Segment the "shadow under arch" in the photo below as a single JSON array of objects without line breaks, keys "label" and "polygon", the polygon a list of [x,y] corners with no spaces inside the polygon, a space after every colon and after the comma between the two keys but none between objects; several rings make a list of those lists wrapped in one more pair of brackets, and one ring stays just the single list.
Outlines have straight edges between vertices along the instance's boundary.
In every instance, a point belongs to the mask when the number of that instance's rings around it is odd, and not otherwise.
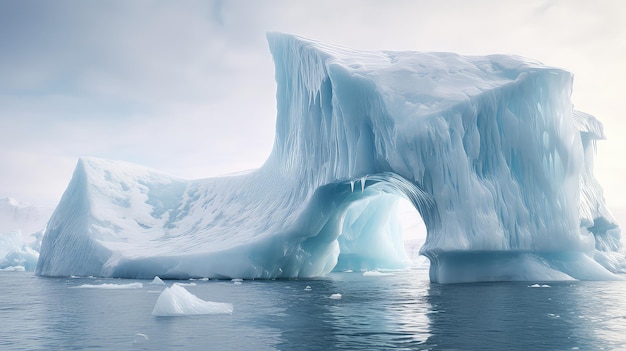
[{"label": "shadow under arch", "polygon": [[[301,243],[302,249],[310,254],[313,260],[320,257],[334,256],[337,260],[327,263],[326,270],[367,270],[381,268],[404,268],[410,262],[404,250],[402,232],[397,221],[397,204],[402,197],[410,202],[422,218],[428,232],[438,229],[442,224],[434,199],[418,185],[393,172],[384,172],[369,175],[353,180],[338,181],[319,187],[315,192],[305,214],[306,222],[300,224],[300,228],[314,233]],[[305,267],[302,276],[314,276],[316,272],[307,272]],[[336,251],[329,255],[328,246]],[[319,263],[312,266],[320,267]]]}]

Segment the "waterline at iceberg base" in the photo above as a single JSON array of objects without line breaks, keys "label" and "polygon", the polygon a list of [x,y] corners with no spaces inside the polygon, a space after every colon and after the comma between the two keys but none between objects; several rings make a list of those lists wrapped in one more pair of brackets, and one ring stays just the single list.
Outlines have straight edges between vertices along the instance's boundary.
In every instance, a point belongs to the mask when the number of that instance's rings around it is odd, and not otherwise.
[{"label": "waterline at iceberg base", "polygon": [[395,206],[402,197],[412,202],[424,220],[429,235],[420,252],[430,259],[430,281],[444,283],[509,280],[617,279],[626,266],[620,242],[620,231],[604,202],[602,189],[592,174],[595,141],[604,138],[602,124],[591,115],[574,110],[571,102],[572,74],[516,56],[462,56],[450,53],[357,51],[278,33],[269,33],[268,38],[276,69],[278,111],[274,149],[262,168],[243,175],[187,181],[124,162],[87,158],[80,159],[71,181],[49,223],[36,270],[37,274],[51,276],[91,276],[137,278],[190,278],[283,278],[323,276],[334,269],[400,268],[408,264]]}]

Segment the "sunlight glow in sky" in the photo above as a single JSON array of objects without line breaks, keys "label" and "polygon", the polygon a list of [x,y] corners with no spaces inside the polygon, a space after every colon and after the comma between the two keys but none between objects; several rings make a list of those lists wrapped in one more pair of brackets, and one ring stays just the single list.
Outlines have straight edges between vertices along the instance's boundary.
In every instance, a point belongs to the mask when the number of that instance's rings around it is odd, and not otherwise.
[{"label": "sunlight glow in sky", "polygon": [[597,116],[604,124],[608,140],[599,143],[595,172],[605,189],[607,200],[618,220],[626,224],[626,183],[626,165],[621,161],[626,151],[626,121],[622,116],[622,84],[626,79],[626,1],[610,1],[467,1],[455,0],[433,1],[180,1],[176,2],[134,1],[83,2],[79,1],[10,1],[0,3],[0,198],[11,197],[37,204],[56,204],[68,183],[79,156],[92,156],[138,163],[187,179],[207,177],[259,167],[270,153],[273,144],[275,115],[275,91],[274,68],[265,38],[266,31],[280,31],[358,49],[448,51],[463,54],[518,54],[575,73],[573,100],[576,108]]}]

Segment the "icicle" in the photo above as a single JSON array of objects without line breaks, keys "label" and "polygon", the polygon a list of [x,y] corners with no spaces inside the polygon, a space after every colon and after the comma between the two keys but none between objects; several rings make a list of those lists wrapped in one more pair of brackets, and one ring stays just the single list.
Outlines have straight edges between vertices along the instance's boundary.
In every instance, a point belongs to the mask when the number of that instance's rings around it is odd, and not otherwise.
[{"label": "icicle", "polygon": [[350,180],[351,192],[354,192],[354,185],[355,181],[354,180]]},{"label": "icicle", "polygon": [[363,192],[365,188],[365,184],[367,176],[363,176],[362,178],[361,176],[361,186],[362,192]]}]

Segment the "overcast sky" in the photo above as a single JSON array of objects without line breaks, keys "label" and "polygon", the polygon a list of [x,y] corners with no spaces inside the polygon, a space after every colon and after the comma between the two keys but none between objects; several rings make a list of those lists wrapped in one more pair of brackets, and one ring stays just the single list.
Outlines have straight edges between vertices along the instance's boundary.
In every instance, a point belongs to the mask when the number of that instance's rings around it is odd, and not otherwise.
[{"label": "overcast sky", "polygon": [[277,30],[358,49],[449,51],[464,54],[514,53],[571,71],[575,76],[573,99],[576,108],[597,116],[604,123],[608,140],[599,143],[596,170],[614,214],[626,213],[626,164],[626,122],[623,111],[626,53],[626,1],[461,1],[101,1],[32,1],[0,0],[0,198],[11,197],[37,204],[56,204],[69,181],[77,159],[82,155],[123,160],[152,167],[183,178],[200,178],[259,167],[272,149],[276,108],[274,70],[264,33]]}]

